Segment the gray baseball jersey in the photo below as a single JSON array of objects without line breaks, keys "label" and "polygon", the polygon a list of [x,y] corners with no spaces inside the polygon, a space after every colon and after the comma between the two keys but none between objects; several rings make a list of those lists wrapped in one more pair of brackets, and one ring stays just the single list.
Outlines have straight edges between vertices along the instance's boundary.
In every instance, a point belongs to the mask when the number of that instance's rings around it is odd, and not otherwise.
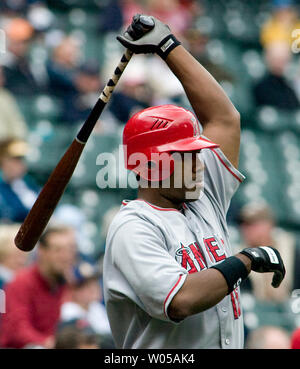
[{"label": "gray baseball jersey", "polygon": [[173,298],[183,285],[188,274],[200,271],[220,262],[232,254],[226,222],[226,214],[232,197],[244,177],[227,159],[220,149],[205,149],[200,153],[205,165],[204,193],[197,201],[185,204],[182,211],[157,207],[142,200],[125,201],[110,226],[108,234],[104,262],[104,295],[113,337],[118,348],[138,348],[159,349],[163,348],[186,349],[215,348],[243,348],[244,340],[242,313],[238,288],[216,305],[209,309],[185,319],[178,323],[171,320],[168,315],[168,307]]}]

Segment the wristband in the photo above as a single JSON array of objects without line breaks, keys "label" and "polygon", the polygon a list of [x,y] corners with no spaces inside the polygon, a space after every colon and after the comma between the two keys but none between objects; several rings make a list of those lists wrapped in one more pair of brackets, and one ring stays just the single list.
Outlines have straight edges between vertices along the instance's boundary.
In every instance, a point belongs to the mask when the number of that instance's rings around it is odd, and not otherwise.
[{"label": "wristband", "polygon": [[178,40],[176,38],[173,34],[170,34],[161,41],[157,48],[157,53],[161,58],[165,60],[170,52],[175,48],[180,45],[181,45],[181,42]]},{"label": "wristband", "polygon": [[223,275],[227,283],[228,287],[228,294],[230,294],[234,289],[238,287],[243,280],[247,278],[248,274],[248,271],[246,267],[242,261],[238,258],[234,256],[230,256],[232,257],[227,258],[223,261],[211,267],[212,268],[219,270]]}]

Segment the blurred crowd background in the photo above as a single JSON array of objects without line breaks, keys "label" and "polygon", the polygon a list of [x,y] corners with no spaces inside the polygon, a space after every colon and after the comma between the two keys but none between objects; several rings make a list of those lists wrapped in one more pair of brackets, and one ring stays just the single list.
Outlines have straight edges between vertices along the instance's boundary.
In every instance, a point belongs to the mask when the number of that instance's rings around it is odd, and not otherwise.
[{"label": "blurred crowd background", "polygon": [[247,178],[233,199],[228,218],[230,233],[235,252],[246,246],[273,245],[280,250],[286,265],[287,275],[281,287],[276,290],[270,287],[271,276],[253,273],[242,286],[242,304],[245,315],[246,348],[300,348],[300,180],[300,55],[300,1],[284,0],[213,0],[2,0],[0,4],[0,28],[6,34],[6,52],[0,54],[0,286],[6,293],[6,313],[0,315],[0,347],[35,348],[113,348],[102,292],[102,263],[107,229],[122,200],[135,198],[136,187],[118,188],[118,184],[129,179],[125,169],[108,168],[109,179],[98,175],[102,165],[95,160],[100,153],[113,152],[117,166],[122,167],[122,157],[119,152],[124,124],[134,112],[150,106],[171,103],[190,108],[181,85],[157,56],[134,56],[93,132],[72,179],[38,247],[31,253],[21,253],[13,244],[14,236],[51,172],[79,129],[122,55],[123,49],[115,38],[130,22],[135,13],[152,14],[168,24],[182,43],[218,80],[241,113],[242,127],[240,170]]}]

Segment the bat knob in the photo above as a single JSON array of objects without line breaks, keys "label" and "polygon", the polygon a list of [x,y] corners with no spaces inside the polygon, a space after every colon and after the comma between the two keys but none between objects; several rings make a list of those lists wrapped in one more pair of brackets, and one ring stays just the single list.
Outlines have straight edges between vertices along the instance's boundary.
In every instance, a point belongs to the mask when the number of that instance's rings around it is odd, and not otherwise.
[{"label": "bat knob", "polygon": [[132,37],[133,40],[137,40],[143,36],[145,34],[153,29],[155,25],[155,23],[152,17],[145,15],[136,14],[133,18],[133,20],[127,30],[128,34]]},{"label": "bat knob", "polygon": [[144,28],[148,28],[149,30],[153,28],[155,24],[153,19],[149,16],[145,15],[141,15],[139,18],[140,25],[141,24]]}]

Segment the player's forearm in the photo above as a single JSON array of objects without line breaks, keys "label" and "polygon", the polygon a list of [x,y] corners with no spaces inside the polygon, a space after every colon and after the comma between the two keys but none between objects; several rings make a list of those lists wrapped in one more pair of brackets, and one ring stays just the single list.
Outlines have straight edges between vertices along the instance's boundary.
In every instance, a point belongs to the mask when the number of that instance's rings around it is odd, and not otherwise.
[{"label": "player's forearm", "polygon": [[168,312],[169,317],[174,320],[181,320],[191,315],[197,314],[210,308],[220,302],[226,295],[228,291],[228,287],[224,278],[216,269],[208,269],[207,270],[192,274],[189,274],[186,279],[184,284],[179,292],[174,297],[169,307]]},{"label": "player's forearm", "polygon": [[[228,293],[228,285],[224,277],[221,272],[210,267],[209,269],[188,275],[182,287],[174,297],[169,307],[168,312],[169,317],[174,320],[181,320],[187,317],[204,311],[218,304]],[[251,270],[251,261],[248,257],[241,254],[234,255],[243,262],[249,274]]]},{"label": "player's forearm", "polygon": [[169,67],[181,82],[184,88],[190,102],[198,118],[203,126],[209,123],[214,122],[229,124],[239,120],[239,114],[230,100],[220,85],[208,71],[189,53],[181,46],[177,46],[169,55],[166,60]]}]

